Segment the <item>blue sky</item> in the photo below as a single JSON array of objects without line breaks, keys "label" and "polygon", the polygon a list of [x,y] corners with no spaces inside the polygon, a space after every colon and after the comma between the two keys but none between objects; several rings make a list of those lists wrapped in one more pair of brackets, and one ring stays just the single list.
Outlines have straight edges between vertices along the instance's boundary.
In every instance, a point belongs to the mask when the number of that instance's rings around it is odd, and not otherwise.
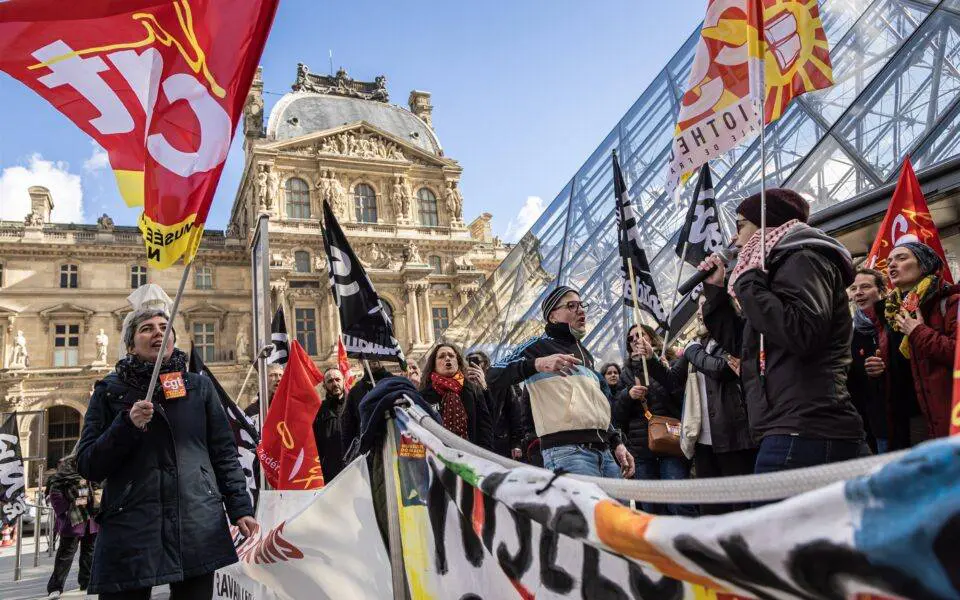
[{"label": "blue sky", "polygon": [[[553,198],[700,22],[706,0],[554,1],[419,2],[282,0],[263,58],[267,111],[294,82],[297,62],[305,62],[315,73],[329,70],[328,50],[333,50],[335,69],[342,66],[356,79],[368,80],[385,73],[392,102],[404,105],[412,88],[433,92],[433,122],[447,155],[458,160],[464,168],[462,184],[467,220],[485,211],[494,214],[494,233],[515,240]],[[119,224],[134,224],[138,215],[122,203],[104,156],[81,131],[26,87],[0,73],[0,101],[5,117],[0,123],[0,219],[21,219],[27,211],[26,187],[37,184],[50,186],[55,199],[54,221],[92,222],[105,211]],[[208,222],[209,228],[223,228],[242,169],[242,145],[235,139]]]}]

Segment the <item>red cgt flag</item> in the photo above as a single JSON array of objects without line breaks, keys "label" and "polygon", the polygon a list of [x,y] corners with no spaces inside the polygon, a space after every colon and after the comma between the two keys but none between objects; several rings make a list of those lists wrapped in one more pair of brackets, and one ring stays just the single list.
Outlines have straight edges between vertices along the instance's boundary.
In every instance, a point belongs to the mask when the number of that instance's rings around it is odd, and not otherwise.
[{"label": "red cgt flag", "polygon": [[920,186],[909,157],[905,157],[902,167],[900,177],[889,206],[874,243],[867,258],[867,264],[871,267],[879,270],[886,274],[888,257],[894,246],[901,241],[919,241],[929,246],[939,255],[945,266],[942,276],[946,281],[953,283],[952,276],[949,270],[936,225],[931,216]]},{"label": "red cgt flag", "polygon": [[29,86],[105,148],[123,198],[129,206],[144,206],[139,222],[151,266],[164,269],[182,257],[190,263],[201,241],[203,226],[279,0],[118,0],[91,2],[64,2],[60,0],[12,0],[0,3],[0,70]]},{"label": "red cgt flag", "polygon": [[344,378],[344,394],[348,394],[354,382],[354,377],[351,371],[346,349],[343,343],[342,337],[338,337],[337,350],[337,361],[338,367]]},{"label": "red cgt flag", "polygon": [[291,341],[287,365],[274,397],[269,406],[261,434],[261,441],[257,448],[257,454],[267,481],[275,490],[305,490],[323,488],[324,482],[312,425],[322,402],[316,388],[323,380],[323,376],[297,341]]}]

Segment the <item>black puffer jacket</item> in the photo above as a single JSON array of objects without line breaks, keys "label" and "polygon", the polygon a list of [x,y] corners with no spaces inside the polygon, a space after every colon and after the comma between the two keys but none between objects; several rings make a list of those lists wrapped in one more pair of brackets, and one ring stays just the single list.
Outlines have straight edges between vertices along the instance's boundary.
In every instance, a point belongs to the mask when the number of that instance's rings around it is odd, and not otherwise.
[{"label": "black puffer jacket", "polygon": [[712,448],[715,453],[721,453],[755,448],[756,444],[751,434],[746,409],[742,395],[739,378],[729,367],[725,357],[725,351],[717,344],[708,342],[706,346],[700,343],[692,344],[686,348],[684,355],[697,371],[704,375],[704,386],[706,391],[708,412],[704,417],[709,419],[709,428]]},{"label": "black puffer jacket", "polygon": [[[460,397],[467,414],[468,441],[487,450],[493,450],[493,434],[492,423],[488,407],[487,393],[470,382],[465,382],[461,391]],[[443,414],[442,403],[442,398],[439,392],[429,382],[426,388],[421,391],[424,400],[441,415]]]},{"label": "black puffer jacket", "polygon": [[488,391],[487,396],[489,403],[488,407],[493,429],[493,451],[502,456],[510,458],[512,448],[523,448],[522,408],[519,397],[519,393],[516,386],[507,386],[495,391]]},{"label": "black puffer jacket", "polygon": [[[643,403],[630,397],[629,391],[635,384],[643,385],[643,368],[641,362],[629,359],[620,373],[624,388],[618,394],[614,402],[613,415],[614,425],[621,430],[628,450],[635,456],[650,454],[647,446],[648,432],[648,422],[644,413]],[[650,379],[646,399],[646,404],[653,415],[681,419],[684,394],[684,385],[687,373],[688,363],[682,358],[675,361],[669,370],[657,360],[652,359],[646,360]]]},{"label": "black puffer jacket", "polygon": [[129,419],[129,408],[147,392],[122,382],[115,372],[96,384],[89,404],[78,449],[78,471],[88,480],[105,482],[98,522],[101,527],[96,545],[89,593],[107,593],[155,586],[206,574],[237,561],[227,521],[254,514],[237,454],[234,438],[211,381],[202,375],[185,373],[186,397],[160,401],[146,432],[135,427]]},{"label": "black puffer jacket", "polygon": [[343,396],[335,397],[327,394],[322,403],[313,424],[313,430],[325,483],[328,483],[337,476],[344,467],[344,452],[341,436],[341,417],[343,413],[346,400]]},{"label": "black puffer jacket", "polygon": [[[735,283],[735,291],[742,309],[742,318],[737,312],[725,288],[705,285],[704,321],[711,336],[732,354],[741,357],[741,378],[751,428],[755,436],[790,434],[822,439],[862,440],[863,436],[862,422],[851,402],[847,387],[847,374],[851,361],[850,350],[852,323],[845,289],[853,280],[854,272],[850,254],[841,244],[817,229],[803,225],[788,233],[768,254],[768,274],[756,269],[744,272]],[[766,337],[766,377],[760,378],[759,349],[761,333]]]}]

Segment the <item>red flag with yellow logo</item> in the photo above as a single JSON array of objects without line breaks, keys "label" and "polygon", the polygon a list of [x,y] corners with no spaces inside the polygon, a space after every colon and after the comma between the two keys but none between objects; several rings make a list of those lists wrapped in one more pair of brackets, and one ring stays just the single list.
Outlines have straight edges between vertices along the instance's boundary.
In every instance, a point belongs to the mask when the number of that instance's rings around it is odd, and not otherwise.
[{"label": "red flag with yellow logo", "polygon": [[709,0],[685,94],[681,98],[679,114],[667,167],[666,189],[668,194],[703,165],[731,150],[760,131],[759,103],[764,100],[764,125],[773,122],[784,113],[791,99],[803,93],[832,86],[832,68],[827,40],[820,18],[817,0]]},{"label": "red flag with yellow logo", "polygon": [[947,282],[953,282],[936,225],[932,218],[919,182],[908,155],[904,160],[897,186],[893,194],[886,213],[866,261],[869,266],[886,274],[889,253],[899,241],[918,241],[932,248],[943,262],[944,268],[941,275]]},{"label": "red flag with yellow logo", "polygon": [[151,266],[167,268],[181,257],[190,263],[200,243],[203,228],[234,132],[276,10],[278,0],[115,0],[108,2],[64,2],[60,0],[12,0],[0,3],[0,69],[37,92],[105,148],[123,198],[129,206],[144,206],[140,224]]},{"label": "red flag with yellow logo", "polygon": [[263,473],[271,486],[278,490],[304,490],[323,488],[324,481],[312,425],[321,405],[321,400],[316,388],[323,380],[323,375],[296,340],[290,342],[288,362],[269,407],[261,431],[261,440],[257,450]]}]

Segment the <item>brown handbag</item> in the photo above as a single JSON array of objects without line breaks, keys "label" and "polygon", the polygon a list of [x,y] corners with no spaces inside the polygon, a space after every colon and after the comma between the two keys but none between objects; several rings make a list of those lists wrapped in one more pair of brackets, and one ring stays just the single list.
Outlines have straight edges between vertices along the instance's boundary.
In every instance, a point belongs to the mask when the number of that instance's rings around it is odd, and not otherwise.
[{"label": "brown handbag", "polygon": [[685,457],[680,445],[681,429],[681,421],[675,418],[662,416],[656,416],[649,412],[645,398],[642,402],[645,417],[648,421],[648,449],[653,453],[679,457]]}]

